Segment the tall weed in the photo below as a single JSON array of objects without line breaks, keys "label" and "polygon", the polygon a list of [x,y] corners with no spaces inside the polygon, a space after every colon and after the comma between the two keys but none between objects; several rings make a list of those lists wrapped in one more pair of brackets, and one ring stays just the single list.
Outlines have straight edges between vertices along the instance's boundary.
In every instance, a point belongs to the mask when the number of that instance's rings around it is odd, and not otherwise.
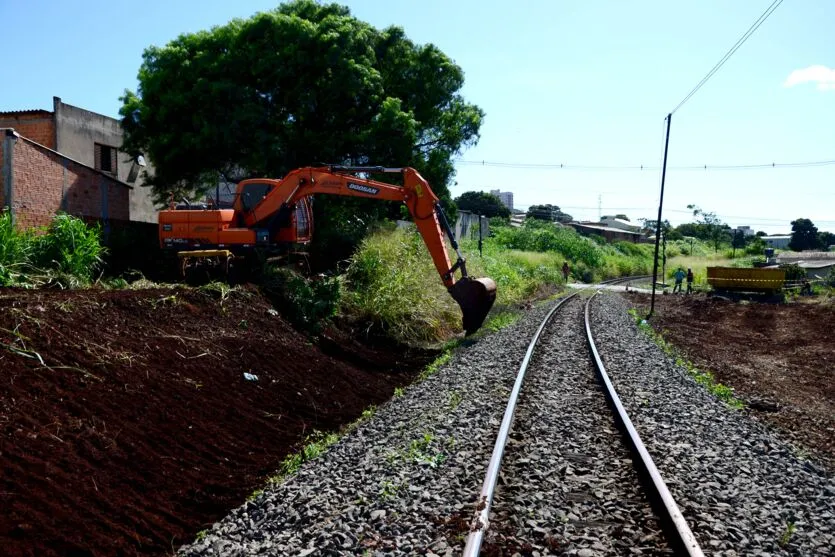
[{"label": "tall weed", "polygon": [[29,235],[21,232],[15,228],[10,213],[4,209],[0,214],[0,286],[11,286],[17,284],[30,258],[31,252],[31,241]]},{"label": "tall weed", "polygon": [[[366,238],[352,258],[346,274],[346,292],[342,300],[343,311],[369,321],[401,342],[436,342],[447,338],[460,328],[460,310],[445,289],[420,236],[414,231],[380,231]],[[561,283],[560,267],[564,259],[555,253],[540,253],[506,249],[489,240],[485,242],[483,256],[478,255],[476,241],[465,240],[460,245],[467,256],[467,268],[471,277],[492,277],[498,287],[495,307],[500,308],[528,300],[540,290]]]},{"label": "tall weed", "polygon": [[52,284],[70,288],[89,285],[101,265],[105,249],[100,242],[100,227],[96,225],[91,227],[79,219],[65,214],[56,215],[48,227],[37,231],[21,231],[16,229],[8,212],[4,211],[0,215],[0,286],[19,286],[34,287]]},{"label": "tall weed", "polygon": [[458,308],[443,286],[421,237],[413,231],[396,230],[392,232],[378,232],[365,238],[352,258],[346,272],[347,290],[341,301],[344,311],[367,321],[400,341],[423,342],[440,340],[447,337],[455,330],[460,319]]},{"label": "tall weed", "polygon": [[106,249],[100,244],[101,228],[99,224],[88,225],[80,219],[66,214],[59,214],[54,217],[44,234],[35,237],[33,241],[33,260],[36,266],[55,271],[58,276],[62,275],[75,278],[82,285],[89,284],[102,263],[102,258]]},{"label": "tall weed", "polygon": [[341,284],[338,278],[321,276],[313,279],[308,279],[287,268],[266,266],[261,283],[262,290],[272,299],[273,303],[281,308],[284,315],[297,326],[314,333],[319,331],[323,322],[336,314],[341,294]]}]

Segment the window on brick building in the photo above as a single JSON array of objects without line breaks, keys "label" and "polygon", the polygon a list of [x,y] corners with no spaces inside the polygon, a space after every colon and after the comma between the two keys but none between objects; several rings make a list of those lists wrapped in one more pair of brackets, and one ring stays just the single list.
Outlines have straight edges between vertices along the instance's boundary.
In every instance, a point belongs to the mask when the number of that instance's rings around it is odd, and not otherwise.
[{"label": "window on brick building", "polygon": [[103,172],[111,173],[115,173],[116,149],[113,147],[96,143],[95,146],[95,168]]}]

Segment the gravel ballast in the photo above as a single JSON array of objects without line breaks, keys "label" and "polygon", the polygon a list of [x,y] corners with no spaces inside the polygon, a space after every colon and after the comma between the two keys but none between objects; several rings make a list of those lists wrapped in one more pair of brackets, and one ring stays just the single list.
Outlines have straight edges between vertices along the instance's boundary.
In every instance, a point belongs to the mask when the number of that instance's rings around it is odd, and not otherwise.
[{"label": "gravel ballast", "polygon": [[[352,430],[317,459],[303,465],[297,474],[238,508],[192,544],[181,548],[180,555],[449,555],[461,552],[505,405],[528,342],[552,303],[529,310],[517,323],[459,349],[437,373],[379,408],[373,417]],[[835,555],[835,483],[823,470],[795,455],[793,449],[765,427],[710,395],[636,327],[622,298],[607,293],[592,302],[594,339],[623,402],[706,555]],[[509,442],[485,549],[518,549],[530,554],[606,555],[615,554],[656,554],[666,551],[658,526],[636,484],[629,459],[599,389],[593,388],[593,373],[581,327],[580,302],[571,302],[565,319],[556,316],[537,349]]]},{"label": "gravel ballast", "polygon": [[792,446],[761,424],[709,394],[637,327],[627,312],[629,305],[620,296],[604,293],[592,302],[593,334],[608,372],[631,418],[705,553],[719,556],[756,555],[835,555],[835,481],[822,469],[803,459]]},{"label": "gravel ballast", "polygon": [[363,554],[451,554],[462,549],[506,401],[529,340],[549,308],[550,304],[536,307],[511,326],[477,340],[471,346],[458,350],[438,372],[378,409],[374,417],[346,435],[319,458],[303,465],[298,474],[238,508],[194,543],[179,550],[182,555],[302,555]]},{"label": "gravel ballast", "polygon": [[508,555],[515,550],[550,552],[568,555],[670,555],[657,520],[644,494],[627,449],[609,411],[589,356],[583,324],[583,298],[574,298],[557,312],[540,340],[528,371],[502,467],[503,484],[498,488],[485,547],[488,555],[497,554],[500,547]]}]

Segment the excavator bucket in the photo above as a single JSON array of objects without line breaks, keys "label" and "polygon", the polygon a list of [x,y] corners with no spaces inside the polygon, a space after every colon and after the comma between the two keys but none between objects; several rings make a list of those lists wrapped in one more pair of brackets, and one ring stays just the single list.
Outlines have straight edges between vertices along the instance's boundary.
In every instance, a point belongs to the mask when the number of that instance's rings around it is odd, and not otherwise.
[{"label": "excavator bucket", "polygon": [[451,295],[461,308],[463,316],[463,325],[466,335],[472,334],[480,328],[495,301],[497,287],[495,282],[489,278],[472,279],[467,277],[459,280],[449,289]]}]

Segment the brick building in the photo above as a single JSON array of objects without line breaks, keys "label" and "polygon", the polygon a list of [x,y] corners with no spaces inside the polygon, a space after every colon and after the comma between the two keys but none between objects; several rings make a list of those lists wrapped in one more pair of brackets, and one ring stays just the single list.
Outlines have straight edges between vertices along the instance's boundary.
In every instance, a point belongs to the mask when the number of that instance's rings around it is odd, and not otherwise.
[{"label": "brick building", "polygon": [[22,228],[48,225],[54,214],[60,210],[87,220],[97,220],[103,223],[107,233],[112,222],[127,223],[130,219],[130,194],[132,187],[99,170],[71,159],[6,127],[0,131],[0,207],[11,211],[16,224]]},{"label": "brick building", "polygon": [[123,134],[118,120],[64,103],[57,97],[53,97],[53,112],[45,110],[31,110],[0,113],[0,206],[11,210],[18,223],[23,226],[43,224],[59,209],[81,217],[101,219],[106,224],[111,220],[138,223],[156,223],[157,211],[152,201],[150,188],[142,187],[142,168],[152,172],[152,168],[140,157],[137,161],[120,151]]}]

